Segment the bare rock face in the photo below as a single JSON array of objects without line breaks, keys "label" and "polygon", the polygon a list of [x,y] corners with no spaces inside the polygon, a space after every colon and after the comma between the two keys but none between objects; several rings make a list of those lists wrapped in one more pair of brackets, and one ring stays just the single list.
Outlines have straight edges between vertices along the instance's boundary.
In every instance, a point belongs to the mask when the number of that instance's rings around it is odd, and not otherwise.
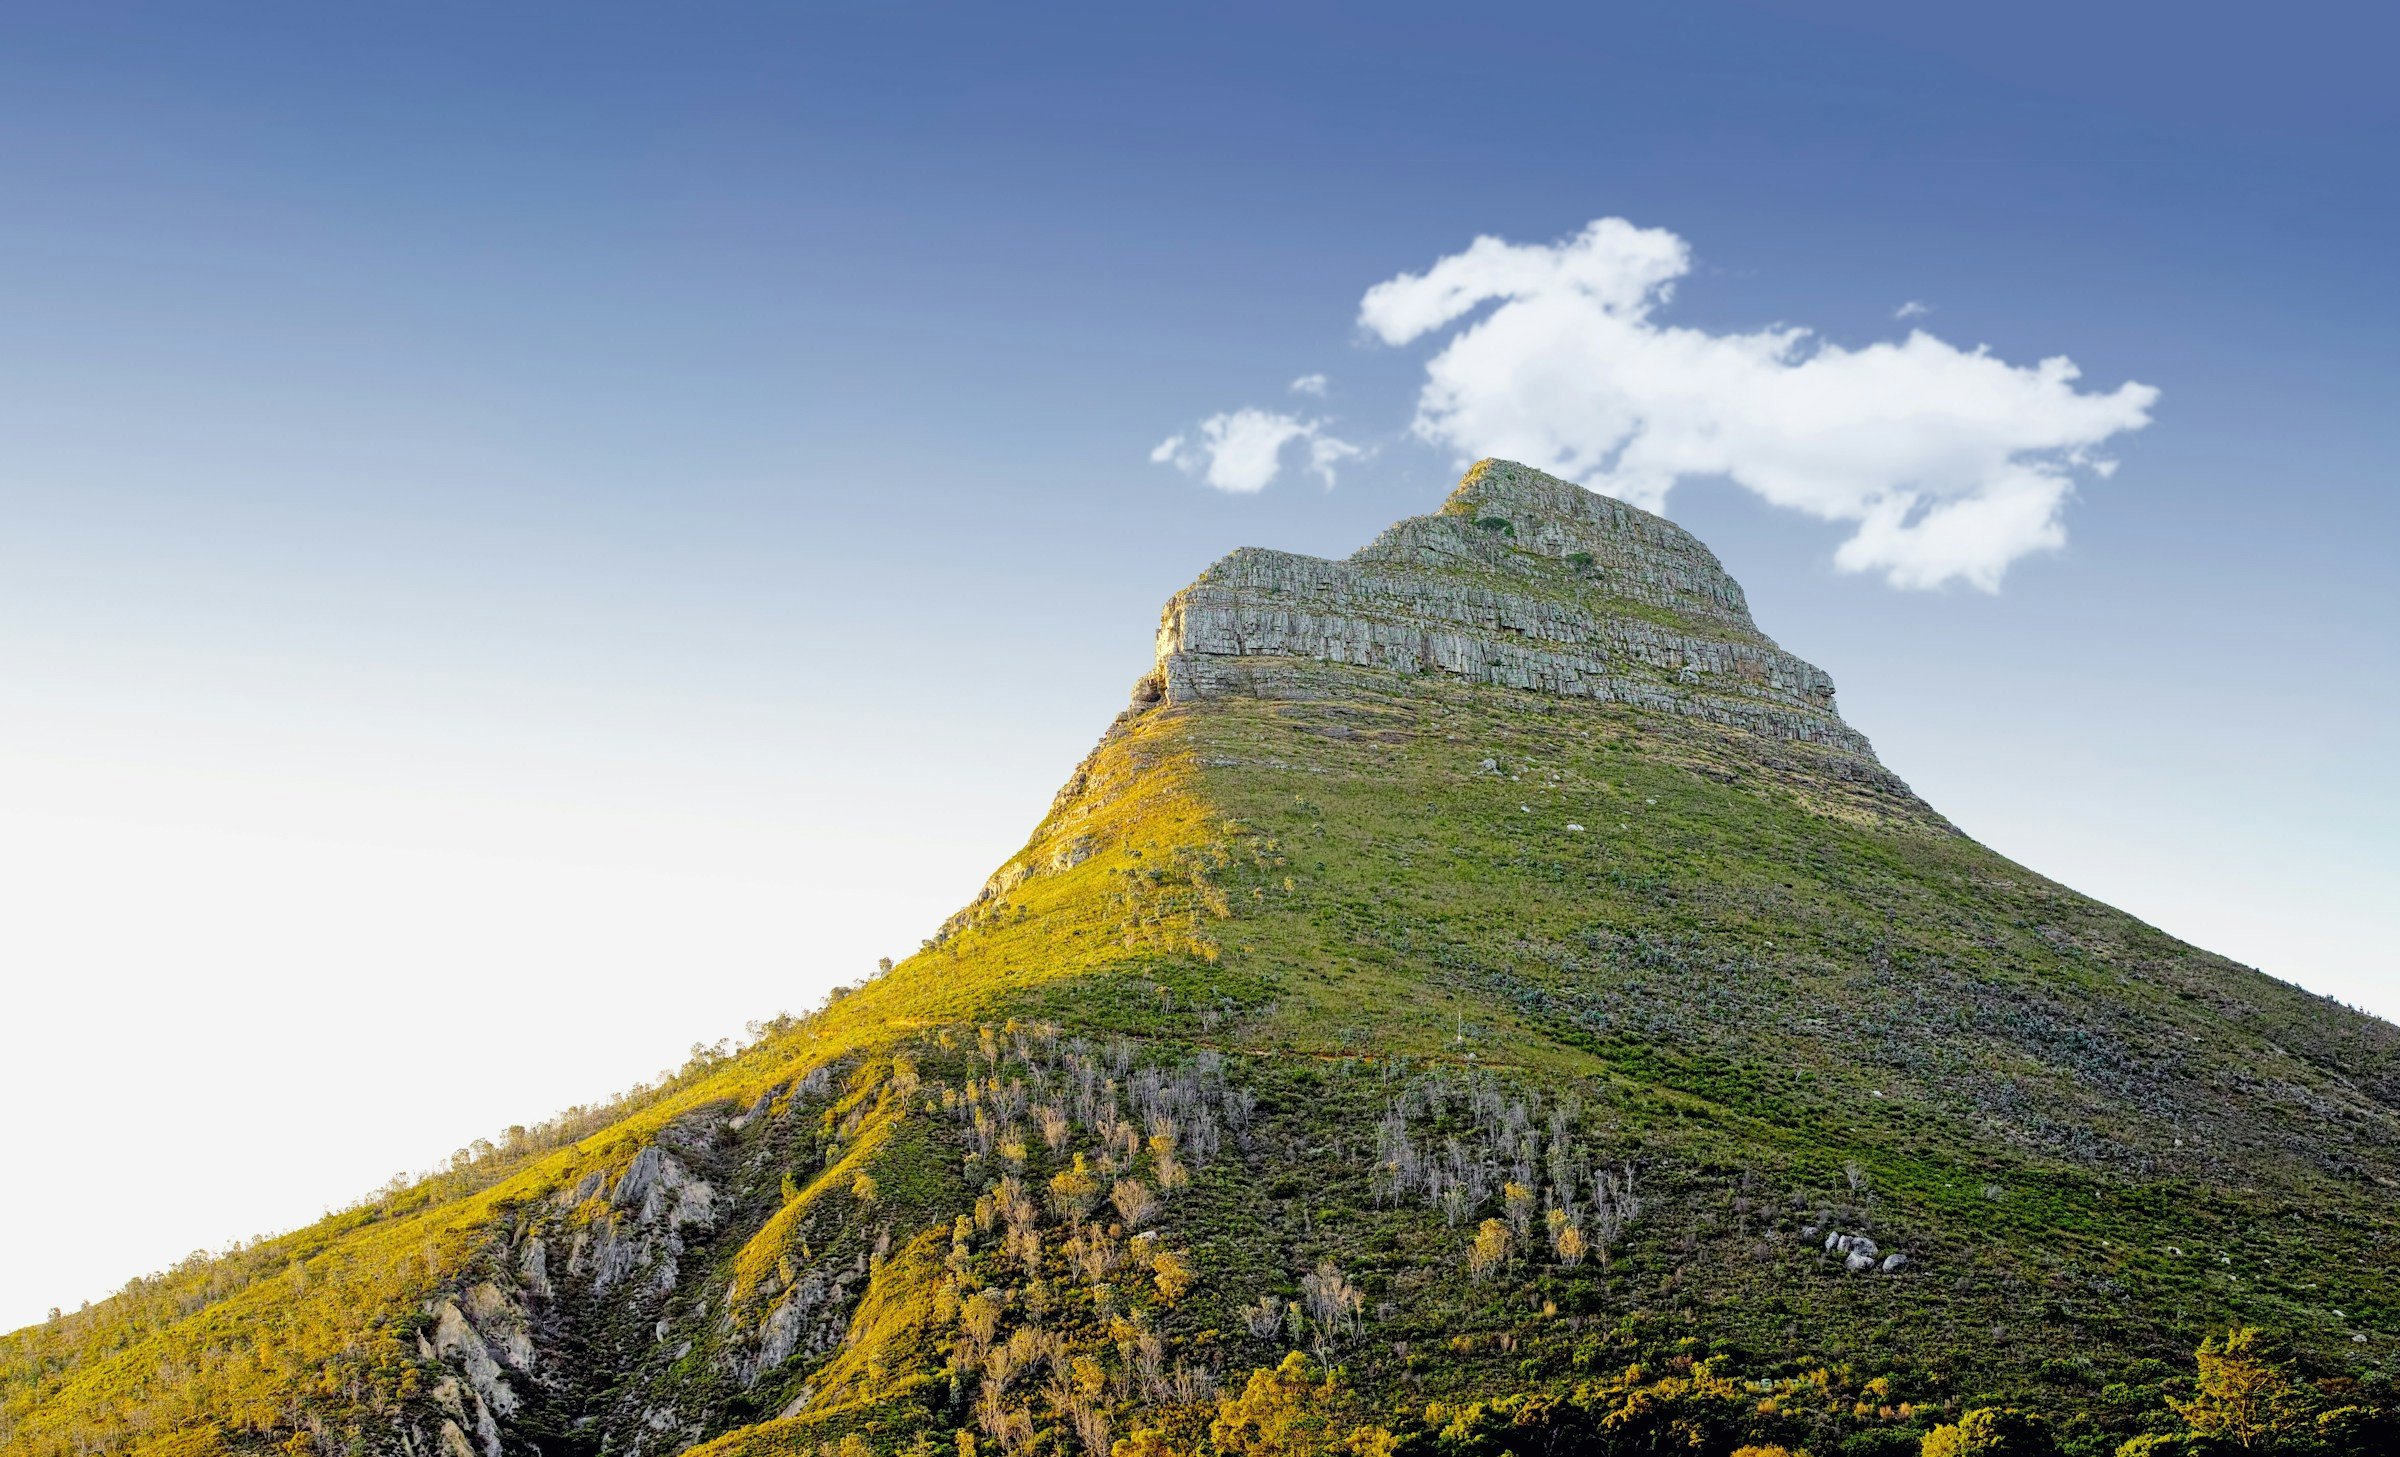
[{"label": "bare rock face", "polygon": [[1338,691],[1326,665],[1611,701],[1698,718],[1773,738],[1819,744],[1872,763],[1872,748],[1835,712],[1833,682],[1823,671],[1782,651],[1752,623],[1743,593],[1704,544],[1664,519],[1517,464],[1486,459],[1471,470],[1438,514],[1404,520],[1343,562],[1248,547],[1223,558],[1167,605],[1158,637],[1158,668],[1135,689],[1137,707],[1229,696],[1314,699]]}]

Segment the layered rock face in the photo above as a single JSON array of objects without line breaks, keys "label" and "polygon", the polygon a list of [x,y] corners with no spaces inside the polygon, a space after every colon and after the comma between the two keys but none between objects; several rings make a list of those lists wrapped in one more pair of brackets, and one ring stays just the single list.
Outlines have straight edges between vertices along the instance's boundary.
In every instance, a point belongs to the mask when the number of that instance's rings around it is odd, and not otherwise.
[{"label": "layered rock face", "polygon": [[1438,514],[1404,520],[1343,562],[1249,547],[1221,559],[1167,605],[1159,632],[1157,670],[1137,688],[1137,701],[1174,703],[1234,695],[1305,699],[1341,691],[1327,665],[1412,677],[1445,676],[1476,684],[1616,702],[1693,717],[1774,738],[1818,744],[1871,763],[1873,749],[1836,713],[1830,676],[1775,646],[1752,622],[1741,589],[1702,542],[1660,517],[1515,463],[1487,459],[1472,468]]}]

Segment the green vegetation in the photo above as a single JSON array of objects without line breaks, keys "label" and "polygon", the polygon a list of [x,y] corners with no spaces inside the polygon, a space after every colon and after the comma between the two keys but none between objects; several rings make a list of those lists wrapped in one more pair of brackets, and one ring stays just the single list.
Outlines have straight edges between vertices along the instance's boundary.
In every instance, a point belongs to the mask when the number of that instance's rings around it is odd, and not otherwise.
[{"label": "green vegetation", "polygon": [[2400,1161],[2400,1033],[2187,945],[1999,859],[1891,784],[1832,753],[1624,707],[1345,668],[1340,691],[1304,701],[1220,699],[1129,714],[1079,769],[1032,840],[914,957],[618,1103],[465,1152],[452,1169],[291,1234],[138,1281],[113,1300],[0,1339],[0,1451],[11,1457],[339,1454],[1082,1457],[1493,1457],[1540,1454],[2368,1452],[2391,1437]]},{"label": "green vegetation", "polygon": [[1966,1412],[1958,1422],[1940,1426],[1928,1433],[1922,1442],[1923,1457],[2054,1457],[2059,1448],[2047,1422],[2037,1414],[2006,1408],[1977,1408]]}]

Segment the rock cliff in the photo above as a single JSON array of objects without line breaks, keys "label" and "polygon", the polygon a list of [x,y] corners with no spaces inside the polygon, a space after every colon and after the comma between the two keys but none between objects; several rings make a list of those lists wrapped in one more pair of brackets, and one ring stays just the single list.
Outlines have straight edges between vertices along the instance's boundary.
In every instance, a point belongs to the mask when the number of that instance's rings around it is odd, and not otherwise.
[{"label": "rock cliff", "polygon": [[1872,748],[1837,714],[1831,677],[1777,647],[1752,622],[1742,591],[1703,543],[1664,519],[1518,464],[1487,459],[1473,468],[1437,514],[1403,520],[1343,562],[1249,547],[1221,559],[1167,604],[1159,632],[1157,668],[1136,689],[1137,703],[1178,703],[1231,695],[1307,699],[1335,692],[1318,666],[1366,667],[1397,675],[1441,675],[1475,684],[1615,702],[1688,716],[1774,738],[1821,744],[1872,764]]}]

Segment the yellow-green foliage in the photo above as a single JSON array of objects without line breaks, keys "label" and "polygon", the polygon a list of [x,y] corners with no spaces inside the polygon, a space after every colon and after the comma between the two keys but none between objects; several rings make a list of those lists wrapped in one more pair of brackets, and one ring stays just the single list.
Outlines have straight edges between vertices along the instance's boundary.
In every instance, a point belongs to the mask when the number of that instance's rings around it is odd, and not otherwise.
[{"label": "yellow-green foliage", "polygon": [[1658,1377],[1640,1367],[1630,1367],[1610,1379],[1580,1382],[1560,1392],[1521,1393],[1454,1406],[1436,1403],[1424,1416],[1432,1448],[1443,1457],[1500,1457],[1519,1451],[1624,1453],[1723,1452],[1779,1422],[1777,1414],[1761,1411],[1751,1393],[1711,1363],[1693,1363],[1686,1357],[1676,1362],[1680,1369]]},{"label": "yellow-green foliage", "polygon": [[806,1038],[784,1035],[729,1061],[703,1057],[685,1076],[619,1104],[615,1121],[577,1143],[503,1166],[496,1181],[480,1187],[472,1167],[394,1192],[300,1231],[215,1259],[200,1257],[81,1312],[0,1338],[0,1449],[15,1457],[77,1457],[90,1452],[156,1448],[161,1457],[188,1457],[321,1427],[335,1448],[365,1443],[422,1391],[425,1374],[414,1343],[426,1298],[456,1281],[491,1226],[516,1206],[569,1186],[592,1170],[617,1172],[662,1126],[695,1107],[732,1100],[763,1082],[786,1078],[812,1055]]},{"label": "yellow-green foliage", "polygon": [[223,1457],[228,1451],[221,1430],[210,1422],[158,1436],[135,1449],[135,1457]]},{"label": "yellow-green foliage", "polygon": [[1397,1445],[1394,1435],[1382,1426],[1354,1421],[1360,1403],[1336,1373],[1319,1371],[1301,1352],[1290,1352],[1275,1369],[1254,1370],[1240,1391],[1221,1398],[1210,1426],[1211,1445],[1224,1457],[1306,1457],[1310,1454],[1348,1453],[1350,1457],[1390,1457]]},{"label": "yellow-green foliage", "polygon": [[[1998,859],[1916,804],[1812,751],[1631,711],[1387,676],[1317,702],[1220,701],[1133,716],[1092,753],[1029,842],[920,953],[738,1054],[714,1056],[558,1138],[482,1158],[286,1237],[174,1270],[81,1313],[0,1339],[0,1453],[13,1457],[389,1450],[396,1423],[437,1419],[426,1388],[448,1368],[419,1354],[428,1303],[488,1278],[532,1222],[611,1226],[610,1183],[676,1128],[725,1129],[722,1227],[690,1231],[678,1286],[656,1311],[568,1310],[625,1362],[560,1401],[599,1404],[615,1379],[662,1382],[710,1454],[916,1451],[1154,1456],[1220,1450],[1377,1450],[1402,1425],[1453,1457],[1498,1457],[1532,1427],[1595,1444],[1638,1429],[1681,1451],[1870,1435],[1904,1442],[1971,1392],[2040,1393],[2088,1450],[2149,1418],[2183,1319],[2273,1318],[2326,1360],[2393,1320],[2391,1148],[2362,1135],[2337,1168],[2295,1108],[2340,1108],[2351,1131],[2383,1127],[2342,1069],[2396,1065],[2389,1032],[2185,946]],[[1400,1117],[1422,1147],[1497,1136],[1465,1106],[1535,1103],[1611,1169],[1638,1174],[1650,1209],[1625,1232],[1561,1210],[1539,1154],[1454,1213],[1391,1192],[1375,1131],[1426,1088],[1444,1111]],[[1110,1081],[1206,1059],[1257,1111],[1239,1147],[1206,1164],[1170,1130],[1048,1134],[1031,1108],[975,1145],[974,1110],[1078,1038]],[[838,1269],[848,1284],[839,1341],[752,1372],[748,1345],[801,1275]],[[1849,1277],[1822,1253],[1828,1231],[1868,1227],[1917,1262],[1905,1274]],[[1358,1297],[1339,1321],[1307,1314],[1302,1281],[1327,1265]],[[1324,1409],[1322,1369],[1282,1352],[1314,1341],[1350,1372],[1338,1421]],[[1737,1381],[1711,1344],[1752,1361]]]},{"label": "yellow-green foliage", "polygon": [[2286,1358],[2266,1332],[2247,1325],[2207,1337],[2196,1352],[2197,1373],[2190,1396],[2169,1402],[2194,1434],[2222,1440],[2244,1450],[2267,1449],[2295,1442],[2310,1432],[2322,1399],[2296,1379]]},{"label": "yellow-green foliage", "polygon": [[[863,1179],[870,1194],[874,1187],[869,1168],[891,1132],[897,1113],[878,1102],[871,1114],[844,1145],[842,1155],[784,1201],[735,1256],[727,1299],[729,1308],[740,1312],[751,1305],[764,1287],[784,1269],[800,1243],[800,1228],[829,1194],[861,1203],[858,1186]],[[827,1114],[829,1119],[842,1109]]]},{"label": "yellow-green foliage", "polygon": [[1958,1422],[1937,1427],[1926,1435],[1922,1444],[1922,1457],[2052,1457],[2058,1449],[2047,1422],[2035,1414],[2004,1408],[1981,1408],[1967,1411]]},{"label": "yellow-green foliage", "polygon": [[814,1452],[828,1427],[840,1432],[843,1425],[907,1401],[914,1391],[939,1379],[941,1367],[933,1317],[940,1265],[941,1235],[930,1229],[878,1265],[853,1320],[851,1341],[817,1376],[806,1415],[746,1426],[692,1450],[691,1457],[759,1457]]},{"label": "yellow-green foliage", "polygon": [[[704,1059],[682,1079],[624,1103],[591,1135],[510,1170],[487,1186],[443,1195],[459,1178],[408,1188],[299,1233],[218,1259],[200,1259],[89,1310],[0,1340],[0,1448],[14,1457],[64,1457],[159,1442],[207,1445],[219,1429],[241,1441],[274,1440],[315,1420],[340,1446],[363,1440],[420,1394],[424,1376],[413,1344],[426,1299],[459,1279],[488,1229],[513,1210],[601,1171],[612,1180],[664,1126],[702,1106],[742,1107],[809,1067],[852,1055],[880,1056],[922,1028],[974,1018],[1043,983],[1098,975],[1110,967],[1206,943],[1207,890],[1182,873],[1128,894],[1122,870],[1137,863],[1174,864],[1177,851],[1215,843],[1215,811],[1192,792],[1197,778],[1171,724],[1150,723],[1117,737],[1078,772],[1080,785],[1012,863],[1039,871],[968,911],[940,942],[883,978],[731,1060]],[[828,1197],[853,1205],[890,1184],[874,1167],[913,1090],[915,1072],[883,1061],[826,1115],[829,1124],[863,1112],[832,1161],[757,1229],[736,1255],[728,1288],[734,1306],[750,1303],[791,1255],[798,1226]],[[916,1308],[928,1297],[877,1281],[875,1299],[892,1310]],[[1099,847],[1079,864],[1052,864],[1078,841]],[[583,1212],[587,1220],[607,1210],[596,1195]]]}]

